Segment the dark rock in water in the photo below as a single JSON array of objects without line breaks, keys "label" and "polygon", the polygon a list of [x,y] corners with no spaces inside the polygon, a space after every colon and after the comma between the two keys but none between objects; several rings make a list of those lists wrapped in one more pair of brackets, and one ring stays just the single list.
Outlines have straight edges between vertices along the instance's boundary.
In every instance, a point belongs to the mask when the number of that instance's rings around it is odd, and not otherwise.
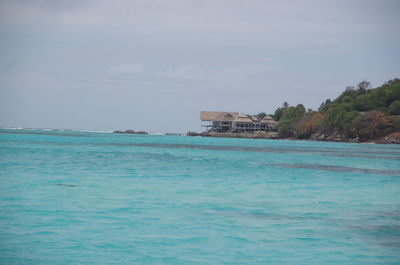
[{"label": "dark rock in water", "polygon": [[190,131],[189,132],[188,131],[186,135],[189,136],[201,136],[201,134],[196,132]]},{"label": "dark rock in water", "polygon": [[73,184],[61,183],[56,183],[58,184],[54,184],[60,186],[72,187],[76,187],[78,185]]},{"label": "dark rock in water", "polygon": [[132,134],[147,134],[147,132],[141,131],[136,132],[133,130],[129,129],[124,131],[117,130],[112,133],[117,133]]},{"label": "dark rock in water", "polygon": [[180,133],[166,133],[166,135],[173,136],[182,136],[182,134]]},{"label": "dark rock in water", "polygon": [[135,132],[135,134],[148,134],[148,132],[144,131],[139,131]]}]

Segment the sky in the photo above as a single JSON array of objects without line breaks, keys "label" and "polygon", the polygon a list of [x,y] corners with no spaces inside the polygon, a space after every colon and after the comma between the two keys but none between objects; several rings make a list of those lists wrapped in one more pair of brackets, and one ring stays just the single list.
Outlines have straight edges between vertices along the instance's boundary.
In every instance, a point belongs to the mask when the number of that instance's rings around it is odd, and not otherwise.
[{"label": "sky", "polygon": [[286,101],[291,105],[304,104],[306,108],[317,109],[326,98],[334,99],[348,86],[368,79],[374,88],[391,79],[400,77],[400,0],[285,0],[117,0],[111,1],[79,0],[0,0],[0,127],[17,127],[98,130],[131,129],[153,132],[176,132],[201,131],[199,116],[200,110],[217,111],[230,111],[253,114],[261,112],[272,113]]}]

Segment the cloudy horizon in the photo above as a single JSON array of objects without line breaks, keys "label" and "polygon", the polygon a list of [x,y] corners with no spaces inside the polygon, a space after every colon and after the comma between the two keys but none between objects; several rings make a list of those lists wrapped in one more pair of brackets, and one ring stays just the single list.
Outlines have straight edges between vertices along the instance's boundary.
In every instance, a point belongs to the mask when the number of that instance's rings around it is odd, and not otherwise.
[{"label": "cloudy horizon", "polygon": [[167,132],[200,131],[199,111],[203,110],[218,111],[233,111],[254,114],[261,112],[271,113],[285,101],[293,105],[301,103],[307,108],[316,109],[327,98],[335,98],[349,85],[355,85],[362,80],[369,80],[374,88],[393,78],[400,77],[400,36],[396,33],[400,24],[398,1],[359,1],[263,1],[259,0],[243,1],[236,0],[198,1],[175,0],[171,1],[142,0],[128,1],[60,1],[0,1],[0,86],[1,92],[0,127],[66,128],[96,130],[128,129]]}]

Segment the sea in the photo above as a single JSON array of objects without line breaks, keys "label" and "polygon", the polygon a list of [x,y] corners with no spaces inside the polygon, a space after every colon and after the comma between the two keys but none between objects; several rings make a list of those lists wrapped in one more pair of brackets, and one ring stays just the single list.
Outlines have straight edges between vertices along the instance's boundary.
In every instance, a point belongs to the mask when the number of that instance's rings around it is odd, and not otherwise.
[{"label": "sea", "polygon": [[278,140],[216,138],[161,135],[138,135],[62,130],[0,129],[0,264],[189,264],[400,264],[400,145],[389,145]]}]

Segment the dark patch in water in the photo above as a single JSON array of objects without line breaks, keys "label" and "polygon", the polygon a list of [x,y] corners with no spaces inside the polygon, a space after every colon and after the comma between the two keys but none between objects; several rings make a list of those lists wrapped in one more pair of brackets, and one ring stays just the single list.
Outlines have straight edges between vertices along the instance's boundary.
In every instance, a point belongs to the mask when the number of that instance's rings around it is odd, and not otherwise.
[{"label": "dark patch in water", "polygon": [[[318,155],[340,157],[352,157],[373,159],[396,160],[400,160],[400,156],[388,156],[385,154],[397,154],[397,152],[381,152],[381,155],[367,155],[351,154],[355,150],[347,150],[347,154],[343,154],[335,150],[328,151],[324,149],[315,148],[295,148],[255,147],[228,146],[208,145],[179,144],[144,143],[104,143],[88,142],[82,143],[58,142],[26,141],[24,143],[37,144],[44,144],[69,146],[81,146],[85,145],[94,146],[104,146],[127,147],[171,148],[184,149],[197,149],[204,150],[227,151],[253,152],[264,153],[290,153],[310,155]],[[142,136],[134,136],[138,138]],[[368,153],[367,151],[363,152],[364,153]]]},{"label": "dark patch in water", "polygon": [[385,156],[387,155],[381,156],[368,155],[350,154],[333,154],[321,153],[321,155],[328,156],[339,157],[343,157],[360,158],[367,158],[376,159],[393,160],[400,160],[400,156]]},{"label": "dark patch in water", "polygon": [[306,169],[319,170],[335,172],[346,172],[355,173],[374,174],[378,175],[395,176],[400,176],[400,172],[399,171],[391,170],[384,170],[366,169],[349,167],[341,166],[328,165],[310,164],[291,164],[280,163],[276,164],[266,164],[270,166],[289,168],[299,168]]},{"label": "dark patch in water", "polygon": [[282,222],[291,221],[314,220],[321,219],[321,217],[317,216],[318,214],[311,215],[298,214],[289,215],[281,214],[277,214],[273,212],[266,212],[254,211],[250,212],[232,211],[213,211],[212,213],[220,216],[229,217],[240,217],[251,218],[263,220],[276,221]]},{"label": "dark patch in water", "polygon": [[381,215],[385,217],[392,217],[400,219],[400,210],[394,210],[392,211],[379,211],[374,213],[377,215]]},{"label": "dark patch in water", "polygon": [[58,183],[54,185],[60,186],[71,187],[77,187],[77,185],[73,184],[62,183]]},{"label": "dark patch in water", "polygon": [[[333,149],[317,148],[307,149],[303,147],[295,148],[287,148],[265,147],[254,147],[232,146],[203,145],[183,144],[173,144],[151,143],[111,143],[108,145],[123,146],[133,146],[146,147],[169,148],[194,149],[214,150],[227,151],[237,151],[260,152],[283,153],[294,153],[315,154],[341,156],[347,156],[352,157],[353,155],[347,154],[353,150],[337,150]],[[400,152],[386,151],[388,152],[380,152],[380,154],[399,154],[399,157],[390,157],[400,161]],[[367,156],[369,155],[361,157],[370,158],[377,158],[386,159],[386,156]],[[362,153],[371,153],[376,155],[377,152],[365,150],[363,150]],[[360,157],[359,153],[354,157]],[[346,154],[339,154],[344,153]]]},{"label": "dark patch in water", "polygon": [[248,214],[250,215],[250,216],[257,219],[263,219],[277,221],[287,221],[313,219],[317,219],[304,216],[294,215],[283,215],[271,213],[261,212],[252,212]]},{"label": "dark patch in water", "polygon": [[360,235],[366,239],[370,242],[374,242],[386,247],[400,248],[400,225],[368,225],[362,226],[358,225],[356,226],[349,226],[350,229]]}]

